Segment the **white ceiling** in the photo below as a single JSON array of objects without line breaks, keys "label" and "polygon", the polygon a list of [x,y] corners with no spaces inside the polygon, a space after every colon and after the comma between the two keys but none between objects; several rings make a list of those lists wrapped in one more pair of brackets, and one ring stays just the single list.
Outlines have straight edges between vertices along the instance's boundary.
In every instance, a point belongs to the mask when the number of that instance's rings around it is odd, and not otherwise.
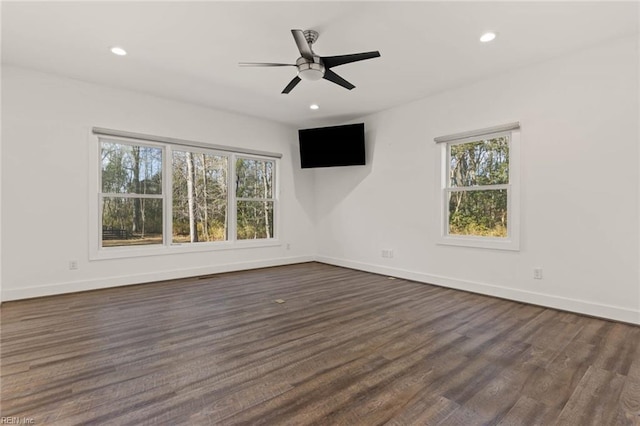
[{"label": "white ceiling", "polygon": [[[526,66],[613,39],[638,34],[638,3],[634,2],[310,2],[186,2],[8,2],[2,2],[2,64],[31,68],[110,86],[134,90],[220,109],[235,111],[301,127],[339,123],[507,71]],[[381,57],[332,69],[357,87],[350,91],[324,80],[313,82],[302,81],[288,96],[279,93],[295,75],[294,67],[266,68],[239,68],[237,62],[294,62],[299,55],[289,29],[315,29],[321,34],[313,49],[318,55],[325,56],[380,50]],[[494,42],[484,45],[477,40],[488,29],[500,34]],[[113,56],[108,49],[115,45],[122,46],[130,53],[124,57]],[[318,102],[320,109],[312,112],[307,106]]]}]

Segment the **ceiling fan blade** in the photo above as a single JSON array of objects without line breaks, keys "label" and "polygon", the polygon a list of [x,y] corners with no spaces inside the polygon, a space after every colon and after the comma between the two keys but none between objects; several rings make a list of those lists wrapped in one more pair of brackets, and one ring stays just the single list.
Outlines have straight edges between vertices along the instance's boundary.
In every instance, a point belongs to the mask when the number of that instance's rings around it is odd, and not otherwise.
[{"label": "ceiling fan blade", "polygon": [[294,64],[274,63],[263,63],[245,62],[241,62],[237,65],[241,66],[254,67],[270,67],[289,66],[297,66]]},{"label": "ceiling fan blade", "polygon": [[332,71],[326,68],[323,78],[341,86],[349,90],[350,90],[356,87]]},{"label": "ceiling fan blade", "polygon": [[293,36],[299,51],[302,57],[309,60],[313,60],[313,53],[307,41],[303,31],[298,29],[292,29],[291,32]]},{"label": "ceiling fan blade", "polygon": [[335,56],[323,57],[321,58],[325,67],[329,68],[349,63],[375,58],[381,56],[378,51],[371,51],[373,52],[368,52]]},{"label": "ceiling fan blade", "polygon": [[282,92],[282,94],[287,94],[302,80],[297,76],[291,80],[291,81],[284,89]]}]

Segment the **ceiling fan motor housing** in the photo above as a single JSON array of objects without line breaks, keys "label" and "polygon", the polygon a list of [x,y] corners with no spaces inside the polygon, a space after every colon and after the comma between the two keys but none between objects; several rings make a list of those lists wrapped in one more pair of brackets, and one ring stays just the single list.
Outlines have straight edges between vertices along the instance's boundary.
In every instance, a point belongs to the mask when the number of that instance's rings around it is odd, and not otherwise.
[{"label": "ceiling fan motor housing", "polygon": [[325,67],[318,56],[313,56],[313,62],[303,57],[297,58],[296,65],[298,69],[298,75],[301,79],[311,81],[316,81],[322,79],[325,73]]}]

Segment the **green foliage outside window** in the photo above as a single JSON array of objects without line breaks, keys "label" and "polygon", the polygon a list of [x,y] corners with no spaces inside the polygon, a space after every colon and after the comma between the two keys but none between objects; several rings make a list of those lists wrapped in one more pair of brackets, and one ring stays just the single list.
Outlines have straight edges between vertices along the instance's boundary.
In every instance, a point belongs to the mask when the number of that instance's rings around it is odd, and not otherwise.
[{"label": "green foliage outside window", "polygon": [[507,237],[507,190],[503,187],[491,188],[497,185],[507,185],[509,181],[509,141],[507,137],[499,137],[491,139],[450,145],[449,182],[449,234],[494,237]]}]

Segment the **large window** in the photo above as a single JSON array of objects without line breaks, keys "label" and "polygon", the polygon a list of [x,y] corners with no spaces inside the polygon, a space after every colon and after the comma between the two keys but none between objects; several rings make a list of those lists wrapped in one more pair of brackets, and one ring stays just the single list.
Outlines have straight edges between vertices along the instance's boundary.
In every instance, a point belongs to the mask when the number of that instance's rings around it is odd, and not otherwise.
[{"label": "large window", "polygon": [[276,160],[259,156],[223,152],[197,147],[101,137],[99,141],[100,165],[98,180],[98,208],[96,213],[100,229],[97,245],[99,252],[114,253],[127,247],[140,250],[144,246],[175,248],[180,247],[215,247],[221,243],[227,246],[239,240],[274,240],[276,231]]},{"label": "large window", "polygon": [[450,137],[442,146],[442,178],[440,195],[441,217],[441,242],[447,244],[514,250],[518,249],[518,154],[518,132],[513,130],[483,134],[475,136]]}]

